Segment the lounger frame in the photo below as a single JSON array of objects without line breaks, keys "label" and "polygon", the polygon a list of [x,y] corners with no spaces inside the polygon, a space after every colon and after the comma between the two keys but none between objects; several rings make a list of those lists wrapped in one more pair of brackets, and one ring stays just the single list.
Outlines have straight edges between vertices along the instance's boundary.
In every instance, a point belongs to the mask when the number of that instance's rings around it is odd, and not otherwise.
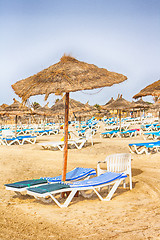
[{"label": "lounger frame", "polygon": [[[107,201],[111,200],[111,199],[113,195],[117,189],[121,182],[122,181],[124,180],[126,176],[124,174],[124,177],[122,177],[119,179],[117,179],[108,183],[102,184],[95,187],[91,186],[92,187],[76,187],[78,188],[73,187],[57,190],[52,192],[48,192],[43,194],[36,193],[29,190],[28,188],[27,193],[28,194],[35,197],[38,200],[43,200],[49,197],[61,208],[68,207],[68,206],[72,200],[76,193],[80,191],[93,190],[101,201]],[[110,186],[112,183],[113,185],[111,189],[105,198],[101,197],[103,196],[98,191],[99,188],[107,187],[105,186]],[[66,192],[70,192],[70,193],[66,199],[64,203],[60,203],[60,201],[54,196],[58,194],[60,194]]]}]

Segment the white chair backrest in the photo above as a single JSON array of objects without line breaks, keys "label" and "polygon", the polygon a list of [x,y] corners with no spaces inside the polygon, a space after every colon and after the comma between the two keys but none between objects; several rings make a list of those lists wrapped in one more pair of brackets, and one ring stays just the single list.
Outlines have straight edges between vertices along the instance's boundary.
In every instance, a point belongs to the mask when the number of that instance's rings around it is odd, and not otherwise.
[{"label": "white chair backrest", "polygon": [[14,137],[16,135],[9,129],[4,129],[6,130],[2,130],[2,136],[3,138],[10,137]]},{"label": "white chair backrest", "polygon": [[91,129],[87,129],[85,133],[86,140],[90,140],[88,139],[92,138],[92,134]]},{"label": "white chair backrest", "polygon": [[[129,175],[130,189],[132,189],[132,180],[131,163],[131,154],[129,153],[121,153],[119,154],[115,154],[107,156],[104,162],[98,162],[97,167],[97,174],[98,176],[106,172],[107,171],[112,172],[123,173]],[[103,170],[100,166],[101,163],[106,164],[106,168],[104,169],[103,167]]]},{"label": "white chair backrest", "polygon": [[119,153],[121,154],[116,154],[107,156],[105,160],[107,165],[107,171],[114,172],[124,172],[122,173],[128,172],[129,169],[131,169],[131,154],[127,153]]}]

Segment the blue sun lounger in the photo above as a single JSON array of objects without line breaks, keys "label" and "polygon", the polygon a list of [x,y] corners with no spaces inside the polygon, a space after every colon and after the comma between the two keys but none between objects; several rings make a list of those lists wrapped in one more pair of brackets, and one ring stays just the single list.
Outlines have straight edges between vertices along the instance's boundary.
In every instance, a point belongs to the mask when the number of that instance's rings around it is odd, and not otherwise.
[{"label": "blue sun lounger", "polygon": [[7,138],[2,137],[1,140],[1,144],[4,145],[10,146],[11,145],[16,144],[20,145],[20,141],[19,141],[18,137],[5,137]]},{"label": "blue sun lounger", "polygon": [[[6,190],[10,190],[15,192],[17,193],[21,193],[26,191],[26,188],[34,186],[37,186],[48,183],[49,182],[54,183],[61,182],[62,178],[62,175],[55,177],[48,177],[37,179],[28,180],[24,181],[21,181],[9,184],[5,184]],[[92,168],[80,168],[78,167],[74,169],[66,174],[66,181],[75,181],[83,179],[87,177],[94,176],[96,175],[96,171]]]},{"label": "blue sun lounger", "polygon": [[128,130],[120,132],[121,136],[124,137],[132,137],[137,136],[138,130],[136,129],[131,129],[133,130]]},{"label": "blue sun lounger", "polygon": [[[50,198],[60,207],[67,207],[77,192],[92,190],[94,191],[100,200],[105,201],[109,201],[122,181],[127,177],[125,174],[121,173],[109,172],[107,172],[101,175],[87,180],[77,181],[70,184],[69,182],[68,184],[64,183],[48,184],[42,186],[30,188],[27,189],[27,194],[34,196],[36,199],[44,201]],[[113,186],[109,192],[107,196],[108,197],[103,198],[100,194],[97,189],[108,186],[108,185],[112,185],[113,183]],[[64,203],[60,203],[59,199],[57,198],[57,194],[66,193],[67,195],[67,191],[69,194]]]},{"label": "blue sun lounger", "polygon": [[144,153],[148,154],[150,153],[159,152],[160,146],[160,141],[155,141],[157,142],[153,142],[139,143],[135,143],[129,144],[129,148],[132,154],[133,153],[141,154]]},{"label": "blue sun lounger", "polygon": [[120,131],[118,130],[113,130],[111,131],[107,131],[103,133],[101,133],[101,136],[106,137],[112,138],[118,136],[119,136]]},{"label": "blue sun lounger", "polygon": [[39,136],[48,135],[54,134],[53,135],[60,133],[59,132],[59,130],[57,129],[47,129],[45,130],[35,130],[34,133]]},{"label": "blue sun lounger", "polygon": [[25,136],[19,136],[17,137],[20,142],[20,145],[24,145],[22,144],[27,143],[35,144],[37,136],[27,135],[23,135]]},{"label": "blue sun lounger", "polygon": [[144,133],[144,140],[145,138],[145,137],[150,138],[151,137],[153,139],[158,139],[160,136],[160,132],[147,132],[149,133]]},{"label": "blue sun lounger", "polygon": [[9,146],[14,144],[23,145],[25,142],[28,143],[34,144],[36,141],[36,136],[26,135],[22,135],[24,136],[11,137],[1,138],[1,143],[2,145],[6,145]]}]

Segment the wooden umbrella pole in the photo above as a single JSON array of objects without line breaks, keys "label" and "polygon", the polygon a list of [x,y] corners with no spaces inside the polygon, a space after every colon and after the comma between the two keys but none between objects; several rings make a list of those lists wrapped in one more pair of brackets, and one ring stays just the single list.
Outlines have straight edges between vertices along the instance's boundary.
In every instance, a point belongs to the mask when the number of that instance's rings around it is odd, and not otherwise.
[{"label": "wooden umbrella pole", "polygon": [[121,110],[119,110],[119,119],[120,129],[120,133],[121,131]]},{"label": "wooden umbrella pole", "polygon": [[65,181],[66,180],[67,164],[68,147],[68,124],[69,108],[69,94],[68,91],[65,95],[65,117],[64,132],[64,153],[63,168],[62,177],[62,181]]},{"label": "wooden umbrella pole", "polygon": [[17,136],[17,128],[18,116],[16,114],[15,119],[15,136]]}]

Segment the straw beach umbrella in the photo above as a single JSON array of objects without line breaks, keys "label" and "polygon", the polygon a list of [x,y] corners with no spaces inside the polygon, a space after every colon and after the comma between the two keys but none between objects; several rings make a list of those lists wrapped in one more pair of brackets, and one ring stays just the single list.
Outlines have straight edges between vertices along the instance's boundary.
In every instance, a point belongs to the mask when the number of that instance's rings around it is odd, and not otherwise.
[{"label": "straw beach umbrella", "polygon": [[88,117],[89,118],[94,116],[98,114],[99,114],[99,112],[97,108],[88,104],[88,102],[85,104],[84,105],[85,108],[82,109],[77,112],[76,111],[76,116],[80,119]]},{"label": "straw beach umbrella", "polygon": [[9,114],[10,115],[22,115],[25,113],[23,112],[28,112],[29,110],[28,108],[14,98],[13,99],[13,103],[10,105],[6,107],[5,108],[5,112]]},{"label": "straw beach umbrella", "polygon": [[133,96],[133,98],[137,99],[137,98],[150,95],[155,96],[157,96],[159,99],[160,95],[160,80],[158,80],[142,89],[140,92]]},{"label": "straw beach umbrella", "polygon": [[[81,111],[85,111],[87,107],[85,106],[86,105],[80,102],[70,98],[69,103],[69,113],[70,117],[74,116],[74,117],[77,121],[77,113],[80,113]],[[55,103],[51,108],[51,109],[54,114],[54,115],[58,116],[58,119],[63,119],[64,114],[65,106],[65,100],[63,97],[62,99]]]},{"label": "straw beach umbrella", "polygon": [[31,96],[45,94],[45,99],[48,99],[49,94],[54,93],[58,95],[65,93],[65,130],[64,143],[65,141],[64,150],[64,158],[62,178],[64,182],[65,178],[67,168],[68,134],[68,124],[69,102],[69,92],[73,92],[87,89],[91,89],[103,87],[108,86],[112,86],[113,84],[120,83],[126,80],[127,78],[126,76],[114,72],[110,72],[103,68],[99,68],[94,65],[79,61],[72,57],[64,55],[59,62],[55,64],[28,78],[22,80],[12,85],[13,90],[14,88],[15,93],[25,101]]},{"label": "straw beach umbrella", "polygon": [[114,98],[112,96],[111,98],[104,106],[104,107],[113,102],[114,102]]},{"label": "straw beach umbrella", "polygon": [[[13,103],[10,105],[6,107],[5,108],[5,115],[12,116],[10,117],[15,117],[15,124],[17,130],[17,126],[18,116],[23,116],[24,114],[28,114],[30,112],[29,108],[28,108],[24,105],[18,101],[14,98],[13,99]],[[16,135],[16,130],[15,133]]]},{"label": "straw beach umbrella", "polygon": [[5,112],[5,106],[4,108],[2,104],[0,107],[0,115],[3,115]]},{"label": "straw beach umbrella", "polygon": [[121,96],[123,95],[119,95],[117,99],[111,102],[111,103],[106,106],[106,109],[115,110],[119,111],[118,112],[120,124],[120,132],[121,130],[121,116],[122,110],[128,110],[133,107],[133,104],[130,102],[126,100]]},{"label": "straw beach umbrella", "polygon": [[35,110],[34,108],[33,115],[36,115],[37,117],[37,115],[42,118],[43,116],[43,124],[45,129],[45,122],[47,118],[47,117],[52,116],[53,116],[53,112],[51,110],[48,105],[49,103],[50,102],[46,103],[43,107],[39,105],[39,108],[38,106]]},{"label": "straw beach umbrella", "polygon": [[154,96],[158,96],[159,98],[160,94],[160,80],[156,81],[153,83],[149,85],[140,91],[140,92],[133,96],[133,98],[137,99],[137,98],[150,95]]},{"label": "straw beach umbrella", "polygon": [[3,105],[0,105],[0,114],[1,124],[2,126],[3,121],[3,117],[5,113],[5,106],[6,108],[5,104],[1,104]]},{"label": "straw beach umbrella", "polygon": [[[108,116],[109,109],[107,108],[109,104],[112,104],[110,103],[114,102],[114,98],[112,96],[111,99],[104,105],[102,105],[100,106],[103,111],[105,111],[105,113],[107,113]],[[107,110],[107,111],[106,112],[106,110]],[[104,115],[105,115],[105,114],[104,113]]]},{"label": "straw beach umbrella", "polygon": [[0,106],[0,107],[4,109],[4,108],[8,107],[8,104],[3,104],[1,105]]},{"label": "straw beach umbrella", "polygon": [[33,110],[33,114],[39,115],[44,117],[45,118],[46,117],[53,116],[53,113],[51,109],[48,105],[50,103],[45,104],[42,108],[42,106],[40,106],[37,108]]},{"label": "straw beach umbrella", "polygon": [[160,100],[157,101],[153,104],[152,105],[150,108],[156,110],[157,110],[158,114],[159,124],[160,122]]},{"label": "straw beach umbrella", "polygon": [[[84,104],[80,102],[70,98],[69,103],[69,108],[71,113],[77,112],[82,110],[86,109],[86,108],[85,104]],[[63,114],[64,116],[65,104],[65,99],[62,98],[62,99],[56,102],[51,108],[51,109],[54,114],[59,114],[60,112],[61,116]]]},{"label": "straw beach umbrella", "polygon": [[151,107],[152,103],[146,102],[142,99],[142,97],[138,100],[139,101],[133,102],[133,108],[134,110],[137,109],[140,111],[140,117],[141,115],[141,110],[143,110],[147,109]]},{"label": "straw beach umbrella", "polygon": [[142,99],[142,96],[138,101],[134,102],[134,107],[137,108],[149,108],[150,107],[152,103],[146,102]]}]

